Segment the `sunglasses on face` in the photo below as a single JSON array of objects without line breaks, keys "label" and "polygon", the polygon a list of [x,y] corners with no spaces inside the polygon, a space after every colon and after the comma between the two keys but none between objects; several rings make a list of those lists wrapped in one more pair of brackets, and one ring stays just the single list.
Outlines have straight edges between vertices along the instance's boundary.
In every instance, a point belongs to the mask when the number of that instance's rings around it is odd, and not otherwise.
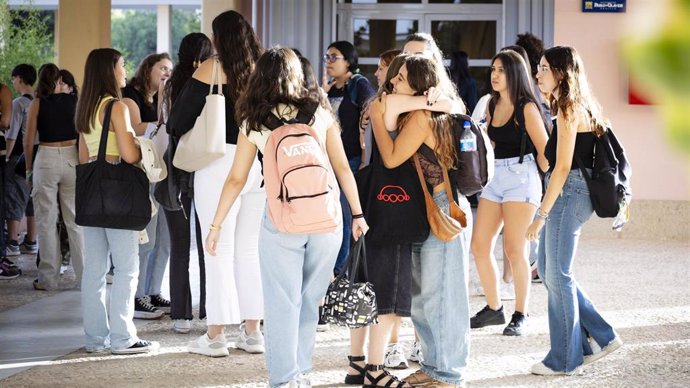
[{"label": "sunglasses on face", "polygon": [[339,59],[344,59],[344,56],[340,56],[335,54],[326,54],[323,56],[323,60],[326,62],[333,63],[337,61]]}]

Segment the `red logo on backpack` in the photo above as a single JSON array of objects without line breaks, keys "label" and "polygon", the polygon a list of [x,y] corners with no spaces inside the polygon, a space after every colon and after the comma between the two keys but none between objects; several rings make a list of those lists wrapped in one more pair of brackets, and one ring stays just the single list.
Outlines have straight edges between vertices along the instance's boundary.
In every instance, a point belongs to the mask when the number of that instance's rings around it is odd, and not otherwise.
[{"label": "red logo on backpack", "polygon": [[377,200],[381,201],[393,203],[399,203],[409,201],[410,197],[406,191],[400,186],[391,185],[387,185],[382,188],[377,196]]}]

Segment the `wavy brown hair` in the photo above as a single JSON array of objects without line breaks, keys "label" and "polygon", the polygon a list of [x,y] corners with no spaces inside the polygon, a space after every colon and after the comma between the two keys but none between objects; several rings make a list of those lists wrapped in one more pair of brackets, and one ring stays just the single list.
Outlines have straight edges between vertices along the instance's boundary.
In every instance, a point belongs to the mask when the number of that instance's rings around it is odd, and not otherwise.
[{"label": "wavy brown hair", "polygon": [[389,94],[393,93],[394,86],[391,81],[398,75],[400,69],[404,64],[409,55],[403,54],[399,54],[390,61],[388,67],[384,84],[378,89],[377,95],[373,98],[380,98],[384,93]]},{"label": "wavy brown hair", "polygon": [[247,135],[251,131],[261,131],[264,123],[274,107],[281,103],[293,106],[299,109],[311,103],[319,103],[319,99],[306,89],[300,61],[294,51],[288,48],[274,47],[266,51],[258,60],[255,68],[249,79],[245,92],[240,98],[236,106],[236,119],[238,123],[246,122]]},{"label": "wavy brown hair", "polygon": [[609,124],[602,114],[601,106],[591,92],[581,58],[575,48],[566,46],[556,46],[545,51],[544,56],[557,83],[558,100],[551,93],[550,104],[554,116],[560,111],[566,120],[571,120],[581,110],[588,115],[592,132],[597,136],[603,135]]},{"label": "wavy brown hair", "polygon": [[[436,143],[433,151],[438,160],[447,168],[454,168],[457,163],[453,134],[452,129],[454,121],[450,114],[436,112],[432,112],[430,124]],[[408,70],[407,79],[410,86],[415,91],[415,95],[422,95],[422,93],[432,87],[437,87],[442,79],[436,71],[437,67],[433,60],[417,55],[407,56],[404,64]],[[409,119],[410,115],[408,114],[399,127],[400,129]]]},{"label": "wavy brown hair", "polygon": [[230,100],[226,103],[233,103],[238,101],[248,84],[249,79],[255,64],[263,50],[254,30],[241,14],[234,11],[227,11],[218,15],[212,22],[213,42],[226,77]]},{"label": "wavy brown hair", "polygon": [[168,53],[161,53],[159,54],[151,54],[145,57],[140,64],[135,73],[128,83],[132,87],[144,96],[146,105],[150,106],[151,104],[146,98],[151,91],[150,88],[151,72],[156,63],[165,59],[172,61]]},{"label": "wavy brown hair", "polygon": [[115,67],[122,55],[119,51],[111,48],[99,48],[91,51],[87,57],[85,65],[81,96],[78,100],[76,109],[75,122],[77,131],[86,134],[90,133],[91,127],[96,121],[96,110],[101,98],[107,96],[112,96],[118,99],[121,99],[121,90],[115,75]]},{"label": "wavy brown hair", "polygon": [[48,63],[41,66],[38,77],[38,84],[36,90],[36,97],[41,98],[46,97],[54,93],[58,82],[60,77],[60,70],[54,63]]}]

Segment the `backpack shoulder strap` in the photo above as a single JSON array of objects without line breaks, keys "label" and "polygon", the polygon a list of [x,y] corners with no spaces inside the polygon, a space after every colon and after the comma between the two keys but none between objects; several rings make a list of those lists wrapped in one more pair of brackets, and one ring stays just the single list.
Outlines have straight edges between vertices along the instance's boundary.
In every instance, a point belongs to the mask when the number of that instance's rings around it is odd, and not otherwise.
[{"label": "backpack shoulder strap", "polygon": [[488,106],[489,114],[490,114],[492,119],[493,119],[495,108],[495,102],[492,96],[489,100]]},{"label": "backpack shoulder strap", "polygon": [[520,99],[515,109],[515,115],[516,123],[518,127],[521,132],[521,141],[520,150],[519,163],[522,164],[526,150],[527,140],[527,133],[525,124],[525,120],[524,111],[527,101],[524,99]]},{"label": "backpack shoulder strap", "polygon": [[307,104],[299,110],[297,115],[294,120],[299,123],[308,124],[312,122],[315,113],[319,106],[318,102],[314,101]]},{"label": "backpack shoulder strap", "polygon": [[346,85],[346,90],[350,99],[355,105],[359,106],[357,85],[359,81],[366,78],[360,74],[354,74],[348,81]]},{"label": "backpack shoulder strap", "polygon": [[272,131],[279,127],[284,125],[285,123],[272,112],[269,112],[269,114],[266,118],[263,124],[265,126],[270,130]]}]

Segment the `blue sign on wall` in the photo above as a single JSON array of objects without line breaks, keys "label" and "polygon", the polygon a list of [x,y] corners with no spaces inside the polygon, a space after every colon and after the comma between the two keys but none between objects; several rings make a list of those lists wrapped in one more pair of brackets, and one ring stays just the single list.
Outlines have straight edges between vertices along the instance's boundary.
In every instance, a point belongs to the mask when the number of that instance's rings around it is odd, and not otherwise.
[{"label": "blue sign on wall", "polygon": [[607,13],[622,13],[626,12],[626,0],[583,0],[583,12],[592,13],[600,12]]}]

